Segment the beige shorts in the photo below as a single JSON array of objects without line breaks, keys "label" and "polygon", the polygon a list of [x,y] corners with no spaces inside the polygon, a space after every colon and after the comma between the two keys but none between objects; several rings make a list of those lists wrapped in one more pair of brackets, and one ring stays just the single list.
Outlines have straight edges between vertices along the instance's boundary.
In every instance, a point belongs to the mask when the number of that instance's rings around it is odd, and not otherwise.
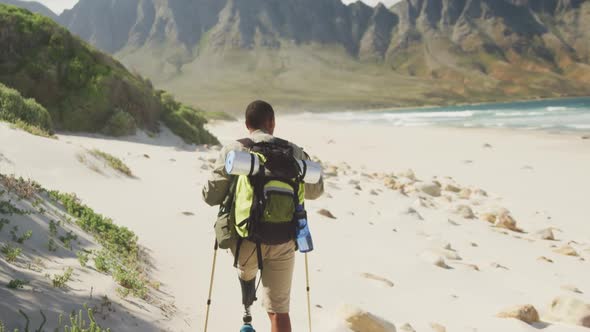
[{"label": "beige shorts", "polygon": [[[257,296],[262,299],[262,303],[267,312],[274,313],[289,313],[291,287],[293,275],[296,244],[292,241],[287,243],[279,245],[261,245],[263,261],[263,270],[261,276],[261,289],[258,290]],[[258,266],[256,250],[256,245],[252,242],[244,240],[241,246],[238,262],[239,277],[243,280],[248,281],[256,277],[258,270]],[[235,257],[235,247],[230,250]]]}]

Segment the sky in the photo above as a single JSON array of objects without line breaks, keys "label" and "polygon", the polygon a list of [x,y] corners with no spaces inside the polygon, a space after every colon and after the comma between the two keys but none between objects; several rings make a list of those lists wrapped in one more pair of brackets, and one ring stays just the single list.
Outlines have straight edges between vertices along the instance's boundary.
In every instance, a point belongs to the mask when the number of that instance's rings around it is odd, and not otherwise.
[{"label": "sky", "polygon": [[[69,9],[73,7],[78,0],[36,0],[42,3],[56,13],[59,14],[65,9]],[[383,2],[384,4],[388,6],[400,0],[362,0],[366,3],[370,5],[375,5],[379,2]],[[354,2],[357,0],[343,0],[344,3],[349,3]]]}]

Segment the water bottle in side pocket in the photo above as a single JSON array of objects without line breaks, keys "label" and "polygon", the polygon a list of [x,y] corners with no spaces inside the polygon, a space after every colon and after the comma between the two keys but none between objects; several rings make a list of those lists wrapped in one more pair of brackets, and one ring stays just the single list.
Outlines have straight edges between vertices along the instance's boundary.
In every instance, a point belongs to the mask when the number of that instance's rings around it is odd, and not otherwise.
[{"label": "water bottle in side pocket", "polygon": [[302,205],[298,205],[296,209],[296,219],[298,224],[297,233],[297,239],[296,237],[298,248],[301,253],[307,253],[313,251],[313,243],[311,235],[308,224],[307,214]]}]

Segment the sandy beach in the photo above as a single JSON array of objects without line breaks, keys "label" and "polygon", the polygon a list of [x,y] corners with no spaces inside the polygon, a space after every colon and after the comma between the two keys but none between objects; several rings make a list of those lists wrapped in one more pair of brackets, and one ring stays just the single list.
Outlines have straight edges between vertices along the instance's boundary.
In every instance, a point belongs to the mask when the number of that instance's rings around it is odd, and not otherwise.
[{"label": "sandy beach", "polygon": [[[334,123],[327,121],[311,122],[300,116],[278,117],[276,135],[295,142],[324,163],[326,194],[319,200],[307,203],[316,250],[310,255],[314,331],[339,332],[355,331],[354,315],[346,314],[356,307],[396,326],[398,331],[412,331],[403,324],[410,324],[415,331],[511,331],[582,332],[588,329],[573,323],[572,316],[551,309],[552,301],[559,296],[578,299],[582,303],[590,303],[590,233],[588,192],[590,187],[590,140],[582,140],[580,134],[551,134],[535,131],[411,127],[397,128],[376,124]],[[104,275],[93,273],[84,277],[77,271],[80,281],[70,293],[84,302],[91,286],[97,294],[105,294],[122,309],[99,322],[115,331],[202,331],[214,241],[213,224],[217,211],[201,202],[201,189],[219,152],[217,147],[187,145],[166,130],[154,138],[143,133],[120,140],[94,135],[59,134],[57,140],[33,136],[0,122],[0,172],[33,179],[49,189],[75,193],[86,204],[136,233],[154,265],[149,278],[160,282],[158,305],[118,297]],[[219,253],[211,312],[210,331],[235,331],[242,325],[239,285],[229,252]],[[298,253],[292,296],[292,317],[295,332],[307,330],[303,256]],[[95,148],[121,158],[134,174],[132,179],[110,171],[92,169],[77,156]],[[247,135],[242,122],[219,122],[208,126],[223,144]],[[541,322],[530,325],[518,320],[497,317],[500,312],[515,306],[529,304],[538,310]],[[255,326],[259,332],[270,329],[264,312],[258,303],[253,310]],[[16,299],[43,299],[46,293],[23,291],[8,294]],[[3,321],[18,324],[22,318],[0,316]],[[65,304],[52,306],[51,311],[72,310]],[[329,211],[335,219],[317,213],[323,209]],[[6,283],[11,275],[0,274],[0,282]],[[575,306],[580,313],[590,308]],[[380,331],[395,331],[384,326]]]}]

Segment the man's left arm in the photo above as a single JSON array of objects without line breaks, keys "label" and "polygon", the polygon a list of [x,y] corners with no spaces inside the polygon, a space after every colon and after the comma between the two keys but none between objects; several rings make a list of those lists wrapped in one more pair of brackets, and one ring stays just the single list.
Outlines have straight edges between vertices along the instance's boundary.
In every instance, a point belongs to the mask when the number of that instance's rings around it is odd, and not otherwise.
[{"label": "man's left arm", "polygon": [[[305,199],[310,200],[314,200],[319,198],[324,192],[324,187],[323,176],[321,176],[319,182],[315,183],[305,183]],[[297,157],[302,160],[311,160],[308,154],[304,152],[302,148],[298,148],[299,152]]]}]

